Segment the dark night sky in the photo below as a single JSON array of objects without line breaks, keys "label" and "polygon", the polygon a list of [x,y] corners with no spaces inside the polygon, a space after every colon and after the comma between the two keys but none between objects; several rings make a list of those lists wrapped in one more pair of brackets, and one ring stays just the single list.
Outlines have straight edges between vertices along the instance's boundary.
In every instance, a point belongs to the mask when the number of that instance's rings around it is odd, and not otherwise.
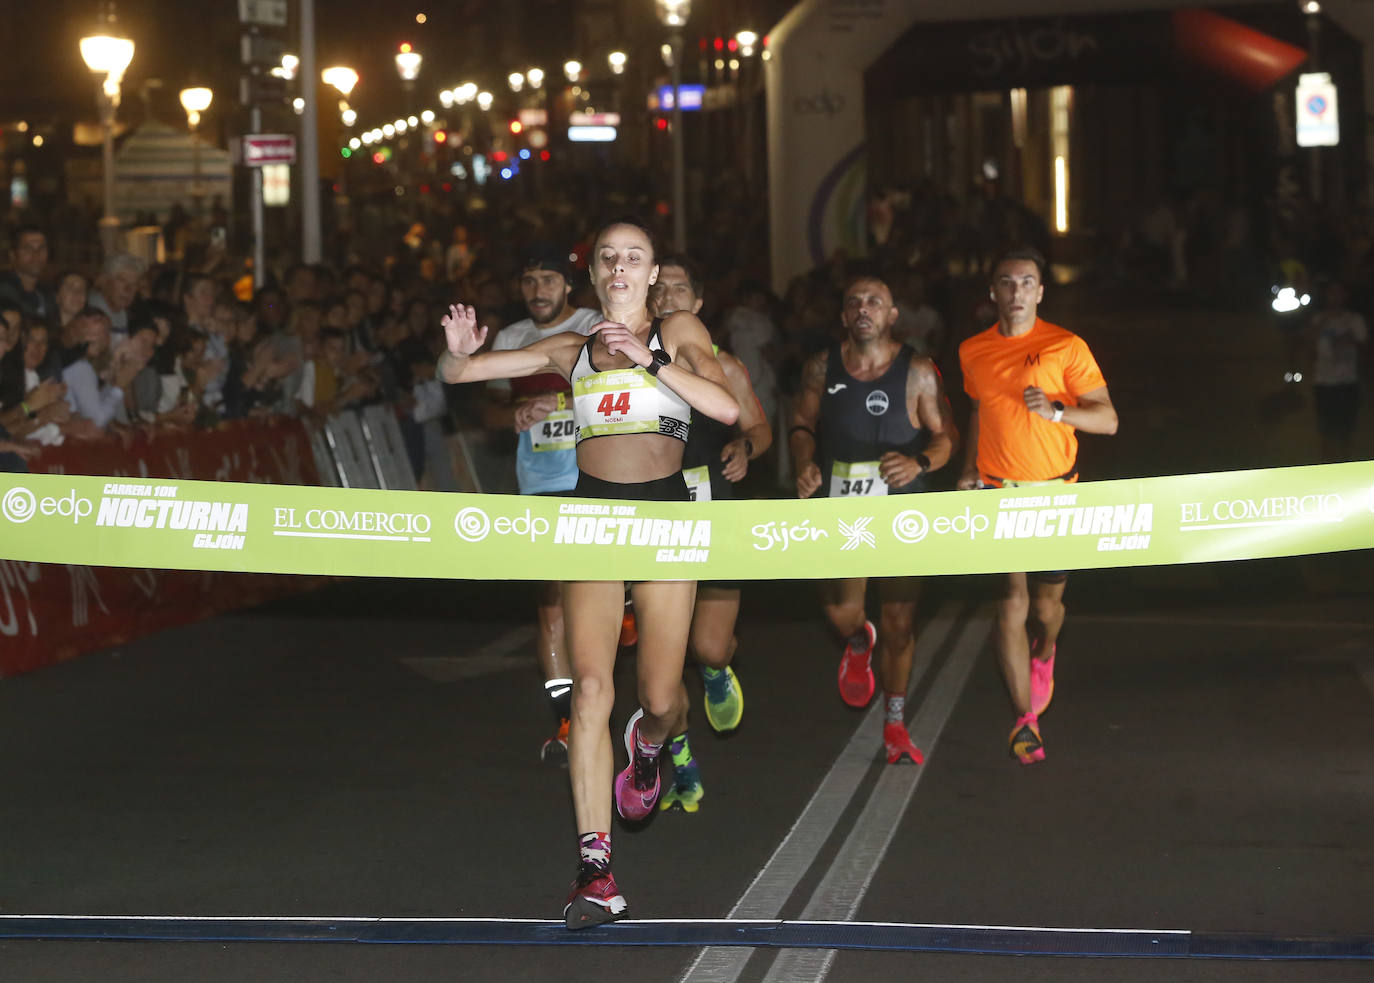
[{"label": "dark night sky", "polygon": [[[358,69],[362,78],[352,100],[363,117],[398,112],[403,99],[392,59],[401,41],[412,41],[427,59],[419,84],[428,103],[439,88],[454,84],[488,66],[491,85],[504,62],[517,64],[542,54],[549,71],[570,54],[573,34],[569,0],[406,0],[400,3],[371,0],[316,0],[317,56],[320,67],[340,61]],[[147,78],[163,79],[163,89],[152,94],[154,113],[172,122],[182,114],[175,96],[196,71],[216,89],[216,101],[206,121],[233,109],[237,99],[231,88],[239,73],[237,0],[122,0],[116,5],[120,22],[137,44],[124,89],[130,113],[138,113],[136,92]],[[50,0],[34,4],[0,0],[10,44],[0,69],[0,120],[80,113],[94,118],[94,79],[81,61],[77,42],[95,20],[98,4],[92,0]],[[429,21],[418,26],[415,13],[424,11]]]}]

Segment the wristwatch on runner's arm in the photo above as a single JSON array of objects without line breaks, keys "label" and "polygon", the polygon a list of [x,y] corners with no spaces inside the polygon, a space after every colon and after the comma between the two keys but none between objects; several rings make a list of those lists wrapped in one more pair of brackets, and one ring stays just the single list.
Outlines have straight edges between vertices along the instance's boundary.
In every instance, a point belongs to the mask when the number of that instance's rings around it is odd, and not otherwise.
[{"label": "wristwatch on runner's arm", "polygon": [[644,369],[652,376],[657,376],[661,368],[671,364],[671,358],[665,351],[660,349],[651,351],[652,361]]},{"label": "wristwatch on runner's arm", "polygon": [[1065,404],[1061,401],[1056,400],[1052,402],[1053,413],[1051,418],[1051,422],[1058,423],[1062,421],[1065,410]]}]

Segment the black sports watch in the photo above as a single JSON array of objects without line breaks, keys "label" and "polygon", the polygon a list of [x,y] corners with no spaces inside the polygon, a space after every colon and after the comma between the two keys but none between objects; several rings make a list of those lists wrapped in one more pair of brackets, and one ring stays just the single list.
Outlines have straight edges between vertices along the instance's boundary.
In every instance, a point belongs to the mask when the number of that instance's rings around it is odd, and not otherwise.
[{"label": "black sports watch", "polygon": [[649,375],[653,376],[657,376],[661,368],[671,364],[671,358],[663,349],[651,350],[652,360],[645,368]]},{"label": "black sports watch", "polygon": [[931,463],[928,457],[922,453],[918,452],[912,456],[920,466],[920,474],[923,475],[930,471]]}]

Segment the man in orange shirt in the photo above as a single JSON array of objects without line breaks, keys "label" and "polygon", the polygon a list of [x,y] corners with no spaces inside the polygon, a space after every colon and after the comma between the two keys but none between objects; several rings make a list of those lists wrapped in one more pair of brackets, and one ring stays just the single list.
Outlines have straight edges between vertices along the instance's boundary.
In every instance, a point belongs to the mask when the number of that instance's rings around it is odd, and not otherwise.
[{"label": "man in orange shirt", "polygon": [[[959,353],[966,391],[973,402],[960,489],[999,488],[1077,481],[1077,431],[1114,435],[1119,423],[1102,374],[1085,341],[1067,330],[1037,318],[1037,308],[1043,297],[1044,258],[1032,248],[1018,248],[1005,253],[993,266],[990,294],[998,309],[998,323],[961,343]],[[997,646],[1001,668],[1018,717],[1010,739],[1012,752],[1024,765],[1045,759],[1038,721],[1053,697],[1053,669],[1057,638],[1064,620],[1063,596],[1067,573],[1008,573],[1005,593],[998,607]]]}]

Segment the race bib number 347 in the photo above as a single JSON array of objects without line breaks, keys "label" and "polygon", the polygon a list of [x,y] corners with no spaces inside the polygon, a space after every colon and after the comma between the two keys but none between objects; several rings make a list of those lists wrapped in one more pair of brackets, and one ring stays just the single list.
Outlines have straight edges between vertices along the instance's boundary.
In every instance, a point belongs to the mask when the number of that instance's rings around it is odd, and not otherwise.
[{"label": "race bib number 347", "polygon": [[832,468],[829,492],[829,497],[849,497],[886,496],[889,488],[880,474],[878,461],[859,462],[845,462],[835,461]]}]

